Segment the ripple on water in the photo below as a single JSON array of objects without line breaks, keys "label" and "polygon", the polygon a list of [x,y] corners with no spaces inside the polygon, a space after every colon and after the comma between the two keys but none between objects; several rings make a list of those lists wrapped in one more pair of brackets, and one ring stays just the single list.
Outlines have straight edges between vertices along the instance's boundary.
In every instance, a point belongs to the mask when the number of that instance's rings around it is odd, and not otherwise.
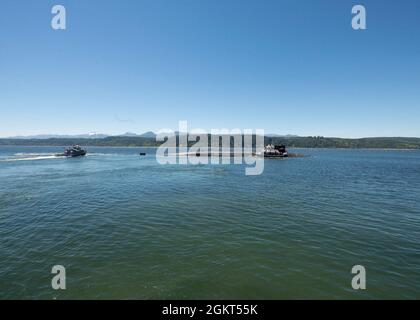
[{"label": "ripple on water", "polygon": [[[85,159],[46,159],[42,161],[0,162],[0,258],[3,263],[0,268],[1,298],[216,298],[420,298],[420,246],[420,205],[418,199],[420,184],[419,152],[401,152],[325,150],[301,151],[315,154],[311,157],[281,161],[266,161],[264,175],[252,177],[244,176],[244,166],[161,166],[156,163],[153,156],[139,158],[135,149],[93,148]],[[67,268],[72,289],[62,293],[52,293],[49,287],[50,269],[53,264],[64,264]],[[368,267],[369,292],[355,292],[350,288],[351,268],[355,263]],[[0,148],[0,158],[34,156],[18,148],[4,150]],[[56,150],[39,148],[37,155],[53,154]]]}]

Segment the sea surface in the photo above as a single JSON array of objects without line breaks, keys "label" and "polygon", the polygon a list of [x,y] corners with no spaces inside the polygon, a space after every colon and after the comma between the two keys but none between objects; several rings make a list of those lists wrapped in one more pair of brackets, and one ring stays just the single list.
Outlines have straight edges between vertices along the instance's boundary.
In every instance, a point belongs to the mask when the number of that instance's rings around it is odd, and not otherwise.
[{"label": "sea surface", "polygon": [[[0,299],[316,299],[420,299],[420,151],[346,150],[306,149],[294,150],[309,157],[280,160],[266,160],[263,175],[245,176],[245,165],[161,165],[157,163],[154,148],[110,148],[88,147],[88,157],[68,159],[54,157],[63,148],[51,147],[10,147],[0,146]],[[66,290],[55,291],[51,287],[51,267],[62,264],[66,269]],[[355,264],[366,267],[366,290],[353,290],[351,269]],[[139,157],[138,152],[147,152],[146,157]]]}]

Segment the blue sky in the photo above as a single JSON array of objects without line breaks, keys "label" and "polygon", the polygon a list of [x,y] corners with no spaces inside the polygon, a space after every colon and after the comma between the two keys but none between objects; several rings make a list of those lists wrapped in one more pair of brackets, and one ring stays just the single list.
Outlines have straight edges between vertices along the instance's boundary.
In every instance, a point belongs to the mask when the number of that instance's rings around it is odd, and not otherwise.
[{"label": "blue sky", "polygon": [[[263,128],[267,133],[353,137],[378,136],[420,136],[420,0],[391,1],[383,0],[286,0],[147,0],[108,0],[26,1],[1,0],[0,8],[0,136],[25,135],[46,133],[73,134],[93,132],[117,134],[129,131],[138,133],[165,128],[177,129],[178,120],[187,120],[191,128]],[[364,4],[367,10],[367,31],[354,31],[351,27],[351,7],[356,4]],[[51,28],[51,7],[56,4],[65,5],[67,12],[67,30],[57,32]]]}]

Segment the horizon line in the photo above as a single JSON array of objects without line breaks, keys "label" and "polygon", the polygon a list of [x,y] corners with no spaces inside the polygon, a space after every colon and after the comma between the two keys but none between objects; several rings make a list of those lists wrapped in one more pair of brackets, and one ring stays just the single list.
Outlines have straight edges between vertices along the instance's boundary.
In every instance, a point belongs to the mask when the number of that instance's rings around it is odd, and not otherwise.
[{"label": "horizon line", "polygon": [[[96,136],[102,136],[96,139],[103,139],[109,137],[129,137],[134,138],[138,137],[147,138],[153,138],[151,137],[141,137],[147,134],[152,134],[156,135],[156,132],[151,130],[142,133],[128,132],[123,133],[119,134],[109,134],[97,132],[88,133],[72,134],[57,134],[53,133],[21,135],[7,136],[0,136],[0,139],[27,140],[37,140],[60,139],[58,138],[65,139],[75,138],[84,139],[89,139],[88,136],[94,137],[90,139],[92,139]],[[312,138],[316,137],[333,139],[345,139],[358,140],[362,139],[395,138],[403,138],[420,139],[420,137],[414,136],[393,135],[391,136],[373,136],[351,137],[332,136],[318,135],[307,135],[285,134],[270,133],[268,134],[264,134],[264,137],[283,138]],[[179,134],[179,131],[174,131],[175,134]],[[211,134],[210,132],[206,134]],[[47,136],[43,138],[42,136]]]}]

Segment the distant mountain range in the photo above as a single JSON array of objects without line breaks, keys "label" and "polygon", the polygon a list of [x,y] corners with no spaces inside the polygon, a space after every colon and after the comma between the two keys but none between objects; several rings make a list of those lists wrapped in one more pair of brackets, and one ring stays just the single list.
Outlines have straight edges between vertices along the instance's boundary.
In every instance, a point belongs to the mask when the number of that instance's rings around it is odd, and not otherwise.
[{"label": "distant mountain range", "polygon": [[[44,134],[36,135],[20,136],[16,136],[1,138],[0,139],[23,139],[27,140],[36,139],[72,139],[76,138],[87,139],[101,139],[109,137],[134,137],[151,138],[156,139],[156,133],[149,131],[142,134],[138,134],[131,132],[127,132],[123,134],[115,135],[111,135],[99,133],[94,132],[92,133],[73,135]],[[290,137],[299,137],[296,135],[288,135],[270,134],[266,134],[265,137],[281,137],[285,138]],[[175,132],[175,134],[179,135],[179,132]]]},{"label": "distant mountain range", "polygon": [[71,135],[66,135],[46,134],[33,135],[25,136],[16,136],[4,138],[5,139],[22,139],[26,140],[37,139],[67,139],[79,138],[84,139],[100,139],[108,137],[109,135],[102,134],[98,133],[87,133],[89,134]]},{"label": "distant mountain range", "polygon": [[85,139],[101,139],[114,136],[121,137],[136,137],[153,138],[157,137],[155,133],[151,131],[140,134],[129,132],[119,135],[111,135],[99,133],[94,132],[92,133],[73,135],[46,134],[33,135],[23,136],[15,136],[4,138],[0,138],[1,139],[21,139],[25,140],[40,139],[40,140],[45,139],[78,139],[76,138]]}]

